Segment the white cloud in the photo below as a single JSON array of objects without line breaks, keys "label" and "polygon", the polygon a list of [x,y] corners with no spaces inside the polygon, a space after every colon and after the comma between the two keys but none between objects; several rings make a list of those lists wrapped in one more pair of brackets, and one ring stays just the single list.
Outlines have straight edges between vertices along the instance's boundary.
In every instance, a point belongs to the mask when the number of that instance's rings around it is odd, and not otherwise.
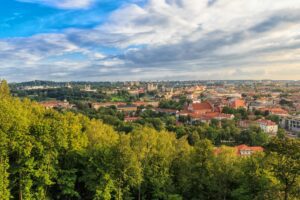
[{"label": "white cloud", "polygon": [[35,3],[49,6],[61,9],[85,9],[91,6],[94,2],[94,0],[18,0],[16,1],[31,3]]},{"label": "white cloud", "polygon": [[127,6],[114,12],[107,23],[98,29],[117,34],[131,35],[135,34],[128,43],[131,44],[139,44],[158,45],[176,43],[185,40],[197,40],[202,38],[205,34],[216,31],[228,32],[229,33],[246,30],[267,19],[280,11],[290,9],[300,9],[300,4],[298,0],[287,0],[283,1],[265,0],[217,0],[212,6],[208,6],[209,1],[203,0],[149,0],[149,3],[143,8],[133,4]]},{"label": "white cloud", "polygon": [[[300,79],[300,59],[299,55],[300,45],[300,0],[213,0],[150,0],[142,7],[133,3],[128,4],[113,12],[106,23],[89,30],[71,29],[65,30],[59,34],[41,34],[26,38],[15,38],[8,40],[0,40],[0,57],[1,69],[10,68],[2,73],[12,76],[12,71],[21,70],[10,79],[17,79],[28,74],[28,76],[63,80],[98,80],[159,79],[163,80],[170,79],[249,79],[271,78],[276,79]],[[72,1],[27,0],[63,8],[84,8],[90,6],[92,1]],[[66,55],[77,53],[87,58],[74,60]],[[54,57],[59,60],[50,61]]]}]

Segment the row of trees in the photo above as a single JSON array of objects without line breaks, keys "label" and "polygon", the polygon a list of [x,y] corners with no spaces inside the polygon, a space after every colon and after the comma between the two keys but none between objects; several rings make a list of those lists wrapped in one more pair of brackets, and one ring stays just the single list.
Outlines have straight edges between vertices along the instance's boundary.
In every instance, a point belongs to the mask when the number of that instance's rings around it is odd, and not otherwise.
[{"label": "row of trees", "polygon": [[[112,125],[116,131],[128,133],[137,128],[144,126],[152,127],[158,131],[166,130],[175,133],[177,138],[188,137],[191,144],[194,144],[196,139],[208,139],[215,145],[220,145],[225,142],[232,145],[240,144],[257,145],[259,146],[264,145],[268,142],[269,136],[258,127],[251,127],[246,130],[242,130],[236,126],[236,122],[232,120],[225,120],[219,121],[213,119],[211,124],[204,123],[194,124],[185,123],[188,121],[187,117],[182,117],[178,120],[183,123],[179,126],[176,122],[176,117],[165,113],[156,112],[148,108],[141,113],[140,108],[137,112],[140,117],[140,119],[132,123],[124,123],[124,113],[120,112],[114,107],[110,107],[106,108],[101,108],[97,110],[88,108],[79,109],[78,111],[91,118],[100,119],[106,124]],[[230,143],[227,141],[233,141]]]},{"label": "row of trees", "polygon": [[59,199],[67,200],[80,199],[92,200],[127,199],[161,200],[202,199],[250,199],[298,199],[300,182],[299,175],[300,144],[298,140],[274,138],[266,147],[265,153],[255,155],[248,158],[237,157],[233,148],[223,146],[220,154],[214,154],[214,147],[209,140],[197,138],[191,146],[187,137],[176,138],[175,134],[164,130],[158,131],[152,128],[145,126],[136,127],[126,134],[115,131],[111,126],[103,124],[100,120],[90,119],[83,115],[69,112],[60,113],[50,109],[46,109],[28,100],[19,100],[10,96],[6,82],[2,81],[0,87],[0,199],[38,200]]}]

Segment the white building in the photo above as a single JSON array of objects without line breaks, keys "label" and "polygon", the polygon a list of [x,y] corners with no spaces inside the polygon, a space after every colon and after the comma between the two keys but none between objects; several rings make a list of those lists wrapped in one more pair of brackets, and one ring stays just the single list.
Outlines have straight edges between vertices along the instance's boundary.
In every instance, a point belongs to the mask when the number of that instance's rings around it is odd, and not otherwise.
[{"label": "white building", "polygon": [[148,83],[147,85],[147,89],[149,92],[154,91],[158,89],[158,86],[152,83]]},{"label": "white building", "polygon": [[285,129],[289,131],[296,132],[300,133],[300,116],[290,116],[288,117],[282,117],[280,120],[280,126]]},{"label": "white building", "polygon": [[276,134],[278,131],[278,125],[274,122],[270,120],[261,119],[256,121],[261,129],[266,133],[271,134]]}]

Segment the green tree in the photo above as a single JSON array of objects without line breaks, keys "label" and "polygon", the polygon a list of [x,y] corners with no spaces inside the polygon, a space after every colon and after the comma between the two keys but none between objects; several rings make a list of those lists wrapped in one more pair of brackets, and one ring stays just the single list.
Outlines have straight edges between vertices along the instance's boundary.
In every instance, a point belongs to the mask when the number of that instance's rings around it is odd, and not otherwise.
[{"label": "green tree", "polygon": [[241,135],[237,136],[237,141],[241,144],[247,144],[253,146],[262,146],[266,144],[267,144],[268,140],[269,140],[269,136],[260,129],[259,127],[253,126],[246,130],[244,130],[239,134]]},{"label": "green tree", "polygon": [[3,80],[0,82],[0,98],[10,97],[10,91],[7,81]]},{"label": "green tree", "polygon": [[190,190],[185,196],[186,199],[210,199],[211,195],[211,181],[210,181],[213,175],[212,168],[213,147],[210,141],[208,140],[202,140],[197,143],[196,143],[194,151],[191,156],[191,166],[189,178],[190,182],[190,186],[186,186],[191,189]]},{"label": "green tree", "polygon": [[280,190],[282,191],[284,200],[292,199],[296,199],[300,197],[300,192],[299,188],[300,184],[300,141],[296,139],[282,138],[284,139],[276,138],[275,136],[267,146],[267,151],[268,163],[272,172],[276,178],[280,181],[281,185]]},{"label": "green tree", "polygon": [[0,139],[1,137],[0,144],[0,199],[7,200],[10,198],[9,183],[9,175],[8,171],[9,167],[9,159],[7,153],[7,143],[8,143],[6,134],[1,131],[0,132]]},{"label": "green tree", "polygon": [[263,153],[256,153],[250,157],[242,159],[240,168],[241,172],[239,178],[237,179],[238,183],[238,187],[232,191],[232,195],[233,199],[240,200],[271,200],[279,196],[278,189],[278,182],[271,172],[267,164],[265,156]]}]

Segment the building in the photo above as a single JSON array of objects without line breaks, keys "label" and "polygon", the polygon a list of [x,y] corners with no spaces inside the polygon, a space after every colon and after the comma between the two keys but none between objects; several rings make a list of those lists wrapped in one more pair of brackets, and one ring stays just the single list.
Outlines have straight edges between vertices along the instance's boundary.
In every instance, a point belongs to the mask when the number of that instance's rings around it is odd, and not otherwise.
[{"label": "building", "polygon": [[56,108],[60,108],[69,109],[74,108],[74,105],[69,103],[69,102],[65,100],[66,101],[48,101],[40,102],[40,106],[41,105],[48,109]]},{"label": "building", "polygon": [[240,145],[235,147],[237,155],[240,156],[249,156],[253,154],[254,153],[258,152],[262,152],[264,151],[263,147],[259,146],[255,146],[251,147],[243,144],[244,145]]},{"label": "building", "polygon": [[136,106],[143,106],[148,107],[146,106],[158,107],[159,106],[159,102],[155,101],[149,102],[140,101],[136,101],[136,102],[131,103]]},{"label": "building", "polygon": [[172,109],[156,108],[155,108],[154,111],[158,113],[162,113],[172,115],[176,115],[178,112],[178,110]]},{"label": "building", "polygon": [[193,103],[189,104],[186,108],[187,111],[195,114],[204,114],[210,112],[214,112],[214,107],[210,102],[206,101],[206,102],[197,103]]},{"label": "building", "polygon": [[288,116],[280,118],[280,127],[281,127],[287,130],[288,131],[294,132],[296,133],[300,133],[300,116]]},{"label": "building", "polygon": [[286,116],[288,115],[288,111],[285,110],[279,107],[272,107],[270,108],[260,108],[259,110],[263,112],[269,112],[269,114],[273,115],[282,116]]},{"label": "building", "polygon": [[260,119],[256,121],[256,122],[261,129],[266,133],[271,134],[276,134],[278,131],[278,125],[274,122],[270,120]]},{"label": "building", "polygon": [[242,99],[233,99],[229,101],[229,107],[235,109],[241,108],[245,108],[246,109],[247,107],[245,101]]},{"label": "building", "polygon": [[[263,147],[259,146],[253,146],[251,147],[244,144],[241,145],[233,147],[227,147],[225,148],[230,148],[235,152],[237,156],[246,157],[246,156],[250,156],[255,153],[259,152],[263,152],[264,151]],[[219,148],[215,148],[214,153],[216,155],[218,155],[224,152],[224,147],[217,147]]]},{"label": "building", "polygon": [[97,92],[97,90],[95,89],[91,89],[91,85],[85,85],[84,89],[81,89],[81,91],[90,92]]},{"label": "building", "polygon": [[187,105],[186,105],[182,111],[178,112],[177,117],[182,116],[190,116],[192,122],[198,121],[205,122],[209,123],[212,119],[222,120],[223,119],[232,119],[235,117],[233,116],[234,115],[221,113],[221,108],[217,106],[215,106],[211,103],[207,101],[203,101],[205,102],[197,103],[191,103]]},{"label": "building", "polygon": [[69,89],[72,89],[73,88],[71,84],[69,83],[67,83],[65,87]]},{"label": "building", "polygon": [[125,117],[124,120],[126,122],[132,122],[136,121],[140,119],[140,117]]},{"label": "building", "polygon": [[117,107],[120,106],[124,106],[127,104],[123,102],[107,102],[105,103],[93,103],[91,104],[91,108],[95,109],[96,110],[97,110],[102,107],[109,107],[113,106]]},{"label": "building", "polygon": [[132,112],[136,112],[137,110],[137,106],[133,105],[121,105],[123,106],[118,106],[117,109],[119,111],[126,112],[124,113]]},{"label": "building", "polygon": [[216,112],[208,112],[210,113],[200,114],[192,114],[190,115],[192,123],[193,122],[198,121],[206,123],[210,123],[212,119],[218,120],[222,120],[226,119],[228,120],[232,120],[234,119],[234,115],[232,114],[228,114]]},{"label": "building", "polygon": [[251,102],[250,101],[249,107],[248,105],[250,111],[258,110],[264,108],[269,107],[273,107],[275,104],[275,100],[271,98],[261,98],[255,101]]},{"label": "building", "polygon": [[147,91],[149,92],[154,91],[158,89],[158,86],[152,83],[148,83],[147,86]]}]

